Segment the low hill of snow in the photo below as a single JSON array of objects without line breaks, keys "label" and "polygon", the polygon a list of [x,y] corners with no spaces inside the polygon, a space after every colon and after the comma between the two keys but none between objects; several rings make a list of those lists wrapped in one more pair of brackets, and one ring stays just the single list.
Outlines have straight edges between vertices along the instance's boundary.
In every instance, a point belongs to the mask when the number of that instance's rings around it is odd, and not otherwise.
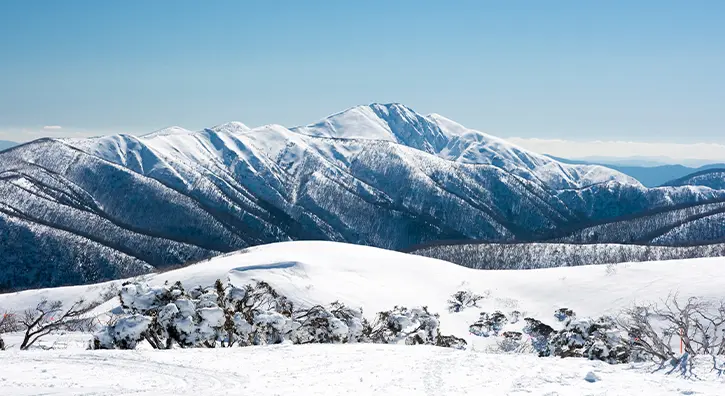
[{"label": "low hill of snow", "polygon": [[[710,299],[722,298],[725,281],[724,258],[712,258],[619,264],[614,272],[603,266],[588,266],[525,270],[475,270],[440,260],[369,247],[342,243],[308,241],[277,243],[248,249],[176,270],[147,276],[149,284],[156,285],[181,281],[185,288],[212,285],[217,279],[230,280],[232,284],[242,286],[254,281],[265,281],[300,307],[339,301],[351,306],[362,308],[366,317],[373,319],[376,313],[400,305],[409,307],[424,306],[441,315],[441,332],[465,338],[474,345],[481,339],[468,333],[468,327],[477,320],[480,312],[499,310],[507,313],[514,310],[546,322],[554,322],[553,313],[560,308],[571,308],[580,316],[594,316],[614,314],[636,302],[658,302],[675,291],[683,296],[697,296]],[[104,284],[33,290],[0,295],[0,308],[20,311],[33,306],[43,297],[53,300],[59,299],[69,304],[80,296],[92,299],[113,282]],[[484,296],[479,308],[472,308],[459,313],[448,313],[446,302],[452,294],[460,290],[468,290]],[[115,298],[100,308],[107,311],[119,305]]]},{"label": "low hill of snow", "polygon": [[[635,302],[656,301],[675,291],[683,296],[722,297],[725,259],[700,259],[621,264],[611,273],[603,265],[529,270],[473,270],[444,261],[370,247],[330,242],[285,242],[251,248],[177,270],[151,275],[146,280],[153,285],[181,281],[186,288],[211,284],[217,279],[228,279],[236,286],[263,279],[300,307],[337,301],[363,308],[366,318],[397,305],[414,306],[427,305],[431,311],[440,313],[441,333],[458,335],[469,340],[468,351],[436,347],[368,344],[271,346],[222,349],[179,349],[167,351],[85,351],[78,349],[43,351],[7,351],[0,354],[0,380],[3,390],[15,395],[124,394],[184,395],[189,394],[295,394],[302,389],[309,394],[473,394],[485,389],[487,394],[631,395],[719,394],[723,380],[717,377],[709,360],[697,363],[698,382],[652,372],[650,365],[614,365],[582,359],[539,358],[534,355],[485,353],[488,339],[468,334],[468,327],[482,311],[518,311],[551,323],[554,310],[565,306],[583,315],[613,314]],[[69,303],[81,296],[93,298],[114,282],[103,284],[36,290],[0,295],[0,307],[18,310],[33,306],[40,298],[59,299]],[[485,296],[478,307],[449,314],[445,301],[457,290],[469,290]],[[61,346],[69,340],[82,347],[83,341],[62,335],[47,346]],[[98,308],[102,313],[115,308],[119,303],[115,298]],[[4,337],[12,345],[13,337]]]}]

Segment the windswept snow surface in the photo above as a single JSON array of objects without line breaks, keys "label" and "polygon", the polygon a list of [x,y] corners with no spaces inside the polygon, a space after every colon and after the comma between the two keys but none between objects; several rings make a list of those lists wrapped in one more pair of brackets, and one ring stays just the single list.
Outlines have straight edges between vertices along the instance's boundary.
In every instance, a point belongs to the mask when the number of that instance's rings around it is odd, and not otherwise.
[{"label": "windswept snow surface", "polygon": [[[698,366],[700,381],[689,381],[661,372],[651,373],[651,366],[612,365],[581,359],[538,358],[532,355],[484,354],[496,339],[473,336],[467,331],[481,311],[516,310],[554,325],[553,310],[563,307],[572,308],[580,317],[613,314],[635,302],[656,301],[677,290],[682,296],[723,297],[725,259],[718,258],[618,264],[615,271],[607,271],[605,265],[528,270],[473,270],[444,261],[370,247],[331,242],[283,242],[248,249],[177,270],[148,276],[150,284],[180,281],[188,288],[212,284],[217,279],[228,279],[237,286],[263,279],[300,307],[337,301],[362,309],[369,320],[378,312],[399,305],[411,307],[425,305],[441,315],[441,332],[467,338],[468,351],[429,347],[385,345],[321,345],[254,347],[210,350],[134,351],[83,351],[83,341],[74,336],[62,336],[46,345],[75,345],[76,349],[22,352],[13,350],[0,354],[0,382],[4,394],[23,395],[52,394],[107,394],[184,395],[210,391],[215,394],[410,394],[430,395],[461,394],[660,395],[683,394],[720,395],[725,383],[710,370],[711,361]],[[91,299],[111,283],[37,290],[0,295],[0,307],[18,310],[33,306],[40,298],[60,299],[69,303],[81,295]],[[479,305],[459,313],[448,313],[445,301],[457,290],[469,290],[487,296]],[[100,307],[98,314],[119,306],[115,298]],[[584,379],[590,371],[601,379],[591,384]],[[17,344],[17,337],[5,336],[7,344]]]},{"label": "windswept snow surface", "polygon": [[[724,384],[705,371],[701,375],[702,381],[690,381],[660,373],[650,374],[643,368],[577,359],[539,358],[527,355],[495,355],[425,346],[351,344],[255,347],[224,349],[195,349],[164,351],[55,351],[8,352],[0,355],[0,387],[3,395],[25,396],[32,395],[342,395],[605,395],[719,395]],[[591,383],[584,379],[591,371],[599,381]]]},{"label": "windswept snow surface", "polygon": [[[441,315],[441,332],[462,337],[475,344],[482,338],[468,334],[468,326],[477,320],[480,311],[501,310],[506,313],[516,310],[546,322],[554,322],[554,310],[564,307],[572,309],[580,316],[594,316],[616,313],[635,302],[658,302],[672,292],[679,292],[681,296],[697,296],[705,298],[723,298],[725,281],[725,258],[713,258],[618,264],[615,271],[607,271],[606,266],[587,266],[528,270],[474,270],[440,260],[369,247],[335,242],[296,241],[278,243],[251,248],[176,270],[148,276],[148,282],[154,286],[181,281],[186,288],[212,285],[216,279],[228,280],[239,287],[259,279],[267,282],[298,305],[309,306],[340,301],[350,306],[362,308],[366,317],[372,320],[377,312],[390,309],[394,306],[427,306]],[[100,293],[106,284],[33,290],[0,295],[0,307],[19,311],[34,306],[40,298],[57,299],[70,303],[80,296],[92,298]],[[480,309],[472,308],[459,313],[448,313],[446,301],[457,290],[467,290],[489,296],[479,303]],[[115,299],[102,306],[104,310],[112,309],[119,304]]]}]

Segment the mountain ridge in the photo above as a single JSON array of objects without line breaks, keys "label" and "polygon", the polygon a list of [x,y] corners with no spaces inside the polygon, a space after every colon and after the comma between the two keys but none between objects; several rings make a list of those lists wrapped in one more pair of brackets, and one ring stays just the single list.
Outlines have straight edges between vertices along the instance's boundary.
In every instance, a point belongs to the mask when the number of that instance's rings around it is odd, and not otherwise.
[{"label": "mountain ridge", "polygon": [[[649,189],[621,173],[598,166],[566,165],[440,117],[423,116],[399,104],[354,107],[334,115],[337,119],[319,121],[312,135],[274,124],[251,129],[236,121],[197,131],[169,127],[146,136],[114,135],[83,139],[41,139],[0,154],[0,218],[6,225],[0,228],[0,253],[19,252],[49,226],[75,236],[63,239],[71,252],[85,251],[98,268],[138,268],[143,263],[159,270],[250,246],[280,241],[313,239],[348,242],[398,250],[436,240],[481,240],[503,242],[548,239],[560,229],[675,205],[688,205],[725,198],[725,191],[690,186]],[[52,284],[34,284],[43,280],[17,275],[44,263],[48,270],[78,271],[79,262],[72,256],[62,263],[51,260],[51,250],[30,249],[11,262],[0,259],[0,268],[14,267],[9,276],[0,277],[0,288],[19,288],[67,284],[58,275]],[[364,128],[355,122],[362,114],[368,118]],[[98,278],[83,281],[101,281],[109,273],[98,270]],[[132,257],[140,262],[129,267],[124,257]],[[414,147],[394,141],[397,135]],[[31,222],[18,225],[17,217]],[[385,115],[371,121],[372,113]]]}]

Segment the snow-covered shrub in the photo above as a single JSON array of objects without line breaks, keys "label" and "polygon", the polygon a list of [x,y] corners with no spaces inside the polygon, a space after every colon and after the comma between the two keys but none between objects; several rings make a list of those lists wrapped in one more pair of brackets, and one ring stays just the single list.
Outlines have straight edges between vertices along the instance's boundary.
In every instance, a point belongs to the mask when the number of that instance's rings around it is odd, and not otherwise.
[{"label": "snow-covered shrub", "polygon": [[539,356],[548,356],[551,354],[549,346],[549,339],[554,331],[553,328],[536,319],[528,317],[524,319],[526,324],[522,332],[530,336],[532,346]]},{"label": "snow-covered shrub", "polygon": [[222,347],[277,344],[287,342],[296,344],[317,343],[342,343],[365,342],[422,344],[461,348],[465,347],[465,341],[457,337],[440,335],[438,315],[428,312],[426,307],[410,309],[396,306],[393,310],[379,313],[375,326],[371,326],[364,318],[362,312],[335,301],[329,307],[315,306],[305,309],[296,309],[290,300],[279,294],[267,283],[259,282],[239,287],[217,281],[211,288],[196,287],[186,292],[180,283],[155,288],[139,282],[125,284],[118,293],[124,313],[114,323],[110,323],[94,336],[93,349],[131,349],[144,339],[155,349],[167,349],[177,345],[181,347]]},{"label": "snow-covered shrub", "polygon": [[134,349],[138,343],[146,338],[151,323],[151,319],[146,316],[138,314],[132,314],[118,319],[115,323],[104,328],[94,335],[93,344],[93,349]]},{"label": "snow-covered shrub", "polygon": [[441,347],[453,348],[462,350],[466,348],[467,343],[464,339],[454,336],[450,335],[446,336],[442,335],[438,335],[435,345]]},{"label": "snow-covered shrub", "polygon": [[293,319],[300,325],[290,334],[290,340],[295,344],[318,343],[334,343],[363,342],[367,341],[366,336],[371,331],[369,323],[362,316],[362,311],[350,308],[338,302],[333,302],[329,310],[322,306],[315,306],[307,310],[295,312]]},{"label": "snow-covered shrub", "polygon": [[241,346],[274,344],[284,342],[294,330],[299,328],[300,324],[293,319],[294,306],[286,297],[279,295],[267,282],[258,282],[240,287],[229,285],[225,287],[218,280],[214,285],[225,312],[225,321],[222,327],[226,333],[226,346],[232,346],[237,343]]},{"label": "snow-covered shrub", "polygon": [[279,294],[266,282],[260,281],[254,284],[248,284],[241,288],[230,286],[226,288],[224,298],[224,305],[236,312],[242,314],[249,323],[252,323],[256,312],[272,311],[277,312],[287,317],[291,317],[295,306],[285,297]]},{"label": "snow-covered shrub", "polygon": [[158,287],[153,287],[141,282],[127,283],[123,284],[119,293],[119,297],[121,305],[125,312],[136,314],[154,314],[161,308],[177,299],[186,295],[183,287],[179,281],[170,286],[166,285]]},{"label": "snow-covered shrub", "polygon": [[554,314],[555,318],[560,322],[564,322],[570,319],[575,317],[576,315],[573,310],[566,308],[561,308],[557,310],[556,310]]},{"label": "snow-covered shrub", "polygon": [[364,318],[362,309],[356,309],[350,308],[337,301],[332,303],[330,311],[334,317],[342,321],[348,327],[347,341],[348,343],[369,342],[368,336],[372,331],[369,322]]},{"label": "snow-covered shrub", "polygon": [[514,352],[518,351],[521,347],[522,341],[522,333],[514,331],[507,331],[502,334],[502,338],[498,343],[499,348],[504,352]]},{"label": "snow-covered shrub", "polygon": [[420,309],[407,309],[409,308],[395,306],[392,310],[388,311],[379,312],[372,326],[370,335],[371,341],[375,343],[392,344],[396,344],[406,340],[409,336],[413,335],[419,331],[422,325],[417,319],[418,315]]},{"label": "snow-covered shrub", "polygon": [[444,336],[439,333],[439,315],[428,311],[427,307],[414,308],[410,309],[397,306],[389,311],[379,312],[373,324],[363,337],[373,343],[392,344],[403,343],[407,345],[432,345],[462,349],[466,346],[465,340],[454,336]]},{"label": "snow-covered shrub", "polygon": [[469,326],[469,332],[476,335],[486,337],[493,335],[498,335],[508,321],[505,315],[501,311],[496,311],[490,315],[486,312],[481,312],[478,321]]},{"label": "snow-covered shrub", "polygon": [[514,324],[518,322],[521,318],[522,314],[520,311],[516,310],[515,310],[510,313],[510,323]]},{"label": "snow-covered shrub", "polygon": [[426,307],[409,309],[405,307],[395,306],[392,310],[388,311],[379,312],[375,321],[371,329],[370,338],[372,342],[376,343],[391,344],[404,343],[409,345],[422,344],[433,344],[438,333],[438,315],[429,313]]},{"label": "snow-covered shrub", "polygon": [[271,311],[264,311],[256,312],[252,324],[251,341],[253,345],[263,345],[283,343],[291,332],[299,328],[300,324],[288,317],[278,312],[269,310]]},{"label": "snow-covered shrub", "polygon": [[349,335],[349,330],[347,325],[322,306],[318,305],[295,315],[295,319],[299,325],[292,333],[289,338],[296,344],[319,343],[343,343],[348,341]]},{"label": "snow-covered shrub", "polygon": [[456,312],[460,312],[467,308],[478,307],[478,301],[485,297],[474,293],[470,291],[459,291],[454,293],[448,301],[448,310],[452,313]]},{"label": "snow-covered shrub", "polygon": [[227,344],[229,347],[233,346],[237,341],[240,346],[247,346],[252,345],[252,337],[253,327],[245,318],[242,314],[237,312],[231,318],[231,324],[229,320],[225,323],[225,329],[227,332]]},{"label": "snow-covered shrub", "polygon": [[158,349],[168,349],[175,343],[182,347],[214,347],[223,336],[226,319],[224,310],[217,305],[219,297],[215,290],[196,288],[187,293],[179,282],[154,288],[142,282],[124,284],[119,292],[119,298],[125,313],[116,323],[101,330],[95,337],[94,347],[105,349],[112,345],[117,348],[126,349],[135,348],[136,344],[143,339],[147,340],[152,347]]},{"label": "snow-covered shrub", "polygon": [[601,317],[595,320],[590,318],[580,319],[572,319],[568,321],[565,328],[553,334],[549,342],[549,347],[552,354],[561,357],[584,357],[594,360],[601,360],[612,364],[629,362],[630,350],[627,346],[625,333],[618,329],[614,320],[609,317]]}]

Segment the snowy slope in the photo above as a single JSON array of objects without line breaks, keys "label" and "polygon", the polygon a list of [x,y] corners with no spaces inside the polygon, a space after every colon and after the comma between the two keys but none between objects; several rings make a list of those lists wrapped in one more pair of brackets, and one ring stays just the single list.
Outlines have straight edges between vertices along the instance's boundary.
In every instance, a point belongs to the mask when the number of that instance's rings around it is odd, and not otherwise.
[{"label": "snowy slope", "polygon": [[[649,367],[614,365],[581,359],[540,358],[521,355],[488,355],[483,353],[422,346],[354,344],[255,347],[222,349],[192,349],[168,351],[53,351],[7,352],[0,354],[0,382],[4,393],[18,396],[41,395],[204,395],[526,395],[601,395],[614,396],[637,395],[722,395],[723,380],[715,377],[705,363],[698,372],[700,380],[695,381],[649,372]],[[583,379],[591,372],[600,380],[592,383]]]},{"label": "snowy slope", "polygon": [[635,179],[605,167],[590,165],[568,165],[554,160],[547,156],[534,153],[491,135],[467,128],[438,114],[424,116],[399,103],[383,104],[375,103],[370,105],[354,107],[332,115],[314,124],[291,129],[296,132],[312,136],[351,139],[366,139],[391,141],[429,153],[448,160],[469,164],[484,164],[496,166],[528,179],[538,179],[551,188],[579,188],[594,184],[610,181],[639,185]]},{"label": "snowy slope", "polygon": [[[441,314],[442,332],[454,334],[475,341],[468,333],[468,325],[476,320],[480,310],[520,311],[526,315],[549,321],[557,308],[569,307],[582,316],[593,316],[616,313],[634,302],[658,301],[672,292],[678,292],[683,296],[722,297],[722,286],[725,282],[724,258],[712,258],[619,264],[615,273],[609,274],[604,266],[588,266],[527,270],[474,270],[440,260],[369,247],[341,243],[340,242],[285,242],[250,248],[238,253],[224,255],[202,263],[147,277],[150,284],[161,285],[165,282],[181,281],[187,289],[199,285],[212,285],[216,279],[229,280],[236,285],[244,285],[253,280],[266,280],[277,290],[302,306],[325,304],[338,300],[352,306],[363,308],[366,315],[371,318],[379,311],[389,309],[396,305],[413,306],[424,305]],[[92,298],[101,292],[103,284],[26,291],[0,295],[0,307],[17,310],[33,306],[40,298],[57,299],[70,303],[80,296]],[[459,289],[490,295],[482,302],[482,308],[451,314],[446,311],[446,300]],[[103,305],[104,310],[111,310],[118,301]]]},{"label": "snowy slope", "polygon": [[[210,284],[220,277],[239,285],[255,280],[264,280],[299,305],[311,305],[338,300],[363,309],[367,318],[394,305],[424,305],[441,314],[441,332],[468,338],[469,350],[459,351],[428,347],[377,345],[325,345],[254,347],[217,350],[131,351],[93,351],[71,350],[25,352],[11,351],[0,354],[0,382],[14,395],[44,394],[51,390],[59,394],[197,394],[206,390],[218,394],[284,394],[301,391],[305,394],[471,394],[486,388],[487,394],[585,394],[628,395],[637,392],[645,394],[690,394],[717,395],[724,383],[709,370],[711,362],[700,365],[700,381],[687,381],[660,373],[652,374],[649,366],[612,365],[580,359],[537,358],[531,355],[488,355],[483,353],[491,340],[469,335],[467,330],[480,311],[515,310],[553,323],[552,312],[559,307],[570,307],[581,316],[612,314],[634,302],[656,301],[677,290],[683,296],[722,297],[725,259],[701,259],[622,264],[610,275],[602,265],[537,270],[499,271],[472,270],[439,260],[369,247],[330,242],[285,242],[251,248],[188,267],[147,277],[155,285],[181,280],[185,287]],[[93,297],[104,289],[104,284],[29,291],[0,295],[0,307],[28,308],[43,297],[70,302],[80,296]],[[459,313],[447,313],[444,302],[453,292],[464,289],[487,295],[479,308],[471,308]],[[99,313],[112,309],[119,304],[113,299],[99,308]],[[592,384],[583,379],[588,372],[594,372],[601,380]],[[53,341],[57,347],[66,341]]]},{"label": "snowy slope", "polygon": [[708,169],[696,172],[671,181],[665,184],[667,186],[683,186],[687,185],[696,186],[706,186],[715,189],[725,189],[725,169],[721,168],[714,169]]}]

